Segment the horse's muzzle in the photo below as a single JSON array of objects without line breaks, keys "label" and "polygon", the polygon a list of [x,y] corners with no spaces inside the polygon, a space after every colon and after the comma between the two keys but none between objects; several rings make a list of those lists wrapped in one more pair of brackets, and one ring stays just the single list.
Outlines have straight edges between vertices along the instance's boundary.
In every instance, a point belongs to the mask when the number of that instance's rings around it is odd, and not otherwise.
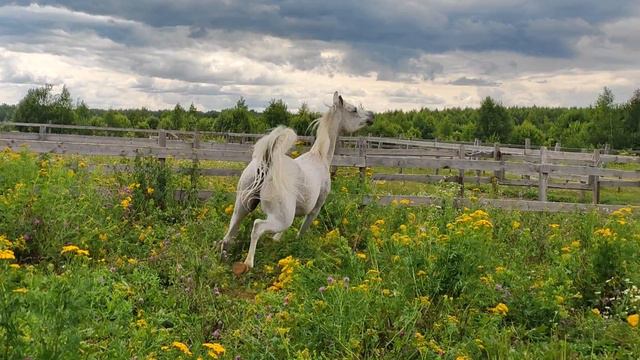
[{"label": "horse's muzzle", "polygon": [[368,125],[372,125],[374,121],[374,118],[373,113],[369,112],[368,117],[366,121],[367,126]]}]

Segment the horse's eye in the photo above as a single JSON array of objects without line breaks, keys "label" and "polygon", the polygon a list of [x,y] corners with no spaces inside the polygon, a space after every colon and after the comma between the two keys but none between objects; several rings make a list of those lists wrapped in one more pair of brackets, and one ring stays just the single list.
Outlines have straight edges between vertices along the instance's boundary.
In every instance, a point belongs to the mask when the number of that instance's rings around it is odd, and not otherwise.
[{"label": "horse's eye", "polygon": [[356,113],[357,112],[357,108],[353,108],[351,111],[351,112]]}]

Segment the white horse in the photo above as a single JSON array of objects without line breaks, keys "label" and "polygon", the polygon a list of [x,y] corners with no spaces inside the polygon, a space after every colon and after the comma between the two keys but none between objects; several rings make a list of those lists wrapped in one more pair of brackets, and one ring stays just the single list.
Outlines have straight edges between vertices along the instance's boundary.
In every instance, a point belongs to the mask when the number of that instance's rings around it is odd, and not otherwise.
[{"label": "white horse", "polygon": [[318,214],[326,199],[331,187],[330,168],[338,135],[343,132],[353,132],[373,123],[373,113],[345,102],[336,91],[333,97],[333,105],[327,113],[313,123],[317,128],[316,139],[310,151],[293,160],[285,154],[297,140],[297,136],[293,130],[283,126],[279,126],[255,143],[251,161],[242,173],[238,183],[234,209],[228,230],[221,243],[221,255],[225,253],[230,241],[234,239],[238,231],[241,220],[260,204],[266,215],[266,220],[256,219],[253,226],[249,251],[240,271],[243,272],[253,267],[256,247],[259,238],[265,233],[275,234],[274,239],[278,241],[283,232],[292,225],[295,216],[307,215],[298,232],[298,238],[305,232]]}]

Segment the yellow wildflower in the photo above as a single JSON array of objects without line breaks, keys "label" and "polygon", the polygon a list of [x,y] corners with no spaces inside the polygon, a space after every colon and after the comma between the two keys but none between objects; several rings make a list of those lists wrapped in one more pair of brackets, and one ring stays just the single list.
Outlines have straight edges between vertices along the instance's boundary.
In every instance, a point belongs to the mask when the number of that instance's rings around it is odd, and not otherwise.
[{"label": "yellow wildflower", "polygon": [[498,274],[503,272],[507,269],[506,268],[502,266],[498,266],[495,268],[495,272]]},{"label": "yellow wildflower", "polygon": [[0,246],[9,247],[13,246],[12,245],[11,241],[4,235],[0,234]]},{"label": "yellow wildflower", "polygon": [[319,220],[313,220],[312,224],[314,225],[312,226],[318,226],[319,224]]},{"label": "yellow wildflower", "polygon": [[343,218],[341,222],[343,226],[344,225],[348,225],[349,223],[348,219],[347,218]]},{"label": "yellow wildflower", "polygon": [[488,218],[489,216],[490,215],[486,212],[480,209],[479,209],[468,215],[472,218]]},{"label": "yellow wildflower", "polygon": [[575,249],[580,248],[581,244],[582,243],[578,240],[575,240],[571,242],[571,247],[575,248],[577,248]]},{"label": "yellow wildflower", "polygon": [[420,277],[425,276],[426,276],[427,273],[425,271],[421,270],[420,270],[415,274]]},{"label": "yellow wildflower", "polygon": [[509,310],[506,304],[502,303],[500,303],[494,307],[489,309],[492,313],[501,315],[503,316],[507,314]]},{"label": "yellow wildflower", "polygon": [[234,209],[234,205],[232,204],[228,205],[224,210],[225,214],[230,215],[233,213]]},{"label": "yellow wildflower", "polygon": [[383,219],[380,219],[376,220],[374,224],[378,226],[381,226],[385,224],[385,221]]},{"label": "yellow wildflower", "polygon": [[191,356],[192,354],[187,345],[181,342],[175,341],[173,342],[172,342],[171,346],[179,350],[185,354]]},{"label": "yellow wildflower", "polygon": [[416,220],[416,215],[413,213],[409,213],[408,216],[408,220],[410,223],[414,223]]},{"label": "yellow wildflower", "polygon": [[78,246],[72,245],[65,245],[67,246],[63,246],[61,253],[62,254],[69,252],[76,252],[79,250],[80,250]]},{"label": "yellow wildflower", "polygon": [[14,269],[19,269],[20,267],[20,265],[16,263],[12,263],[14,264],[11,264],[8,266]]},{"label": "yellow wildflower", "polygon": [[280,336],[283,336],[287,334],[290,330],[290,328],[278,327],[277,326],[276,331]]},{"label": "yellow wildflower", "polygon": [[512,221],[512,229],[515,230],[519,229],[521,227],[521,223],[518,221],[514,221],[516,220]]},{"label": "yellow wildflower", "polygon": [[600,236],[608,238],[613,237],[616,235],[610,228],[602,228],[597,230],[593,233],[596,235],[600,235]]},{"label": "yellow wildflower", "polygon": [[300,155],[299,151],[295,150],[291,152],[291,156],[292,158],[296,158]]},{"label": "yellow wildflower", "polygon": [[327,239],[332,239],[337,238],[340,236],[340,232],[339,229],[336,228],[336,229],[330,231],[325,235]]},{"label": "yellow wildflower", "polygon": [[376,237],[380,237],[381,233],[379,226],[374,224],[370,226],[370,230],[373,236]]},{"label": "yellow wildflower", "polygon": [[99,240],[103,241],[107,241],[108,239],[108,235],[106,233],[103,233],[99,234]]},{"label": "yellow wildflower", "polygon": [[624,207],[626,208],[621,208],[611,213],[612,216],[621,217],[623,217],[632,213],[632,209],[628,207]]},{"label": "yellow wildflower", "polygon": [[136,319],[136,325],[141,328],[143,328],[147,327],[147,323],[146,320],[142,319],[138,319],[137,321]]},{"label": "yellow wildflower", "polygon": [[553,223],[554,224],[549,224],[549,227],[553,229],[557,229],[561,226],[559,224]]},{"label": "yellow wildflower", "polygon": [[639,314],[628,315],[627,320],[628,324],[632,327],[637,327],[639,322],[640,318]]},{"label": "yellow wildflower", "polygon": [[493,224],[488,220],[484,219],[482,219],[477,221],[473,223],[474,229],[485,228],[489,229],[493,228]]},{"label": "yellow wildflower", "polygon": [[77,255],[82,256],[89,256],[89,252],[88,250],[78,249],[76,252]]},{"label": "yellow wildflower", "polygon": [[216,359],[219,355],[221,355],[225,353],[225,349],[221,344],[217,343],[203,343],[203,347],[209,349],[208,355]]},{"label": "yellow wildflower", "polygon": [[24,294],[28,292],[28,289],[27,289],[23,287],[21,288],[17,288],[13,290],[12,291],[12,292],[17,293],[19,293]]},{"label": "yellow wildflower", "polygon": [[122,199],[120,203],[123,208],[123,209],[127,209],[131,206],[132,198],[129,196],[125,197],[127,198]]},{"label": "yellow wildflower", "polygon": [[368,259],[366,254],[362,252],[358,252],[356,255],[359,259],[364,260]]},{"label": "yellow wildflower", "polygon": [[155,191],[153,187],[147,187],[147,193],[148,195],[152,195],[154,192]]},{"label": "yellow wildflower", "polygon": [[409,205],[413,203],[413,201],[409,199],[402,199],[398,202],[402,205]]},{"label": "yellow wildflower", "polygon": [[594,315],[599,316],[601,315],[601,313],[599,309],[597,308],[593,308],[591,311]]},{"label": "yellow wildflower", "polygon": [[419,296],[418,298],[419,304],[425,306],[429,306],[431,303],[430,298],[427,296]]},{"label": "yellow wildflower", "polygon": [[13,260],[15,259],[15,255],[13,251],[14,250],[0,250],[0,260]]}]

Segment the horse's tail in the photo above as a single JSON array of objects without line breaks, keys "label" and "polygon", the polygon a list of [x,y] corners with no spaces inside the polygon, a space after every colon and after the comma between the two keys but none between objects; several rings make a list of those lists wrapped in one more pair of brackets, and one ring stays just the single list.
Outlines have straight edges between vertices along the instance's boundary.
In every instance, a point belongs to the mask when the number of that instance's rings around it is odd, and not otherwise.
[{"label": "horse's tail", "polygon": [[278,126],[267,135],[262,137],[255,143],[253,152],[252,159],[258,163],[257,173],[253,182],[249,188],[245,190],[243,196],[245,200],[258,194],[265,182],[268,182],[271,190],[267,196],[275,196],[289,192],[296,192],[295,175],[291,174],[287,176],[284,164],[287,157],[286,152],[294,145],[297,140],[297,134],[291,129],[284,126]]}]

